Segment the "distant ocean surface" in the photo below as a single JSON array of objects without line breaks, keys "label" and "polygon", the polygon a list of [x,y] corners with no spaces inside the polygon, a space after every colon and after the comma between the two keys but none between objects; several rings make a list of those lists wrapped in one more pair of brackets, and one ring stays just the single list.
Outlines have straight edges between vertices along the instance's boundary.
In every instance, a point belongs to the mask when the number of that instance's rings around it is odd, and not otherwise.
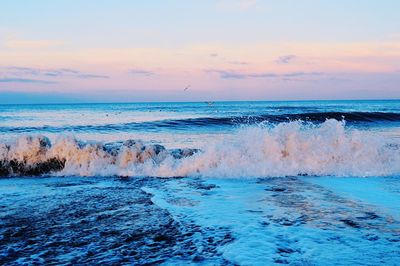
[{"label": "distant ocean surface", "polygon": [[189,263],[209,265],[261,265],[280,264],[303,265],[380,265],[400,265],[400,129],[400,100],[382,101],[191,102],[185,103],[59,104],[37,105],[0,105],[0,244],[0,264],[39,263],[121,263],[183,265]]},{"label": "distant ocean surface", "polygon": [[[169,177],[186,176],[233,177],[263,177],[295,175],[317,175],[321,174],[351,176],[389,175],[399,173],[400,167],[398,144],[400,135],[400,101],[312,101],[308,102],[257,102],[169,103],[97,104],[59,105],[0,105],[0,155],[3,161],[20,161],[25,163],[28,170],[38,163],[44,163],[51,159],[57,159],[64,166],[62,170],[67,174],[86,176],[95,175],[157,176]],[[12,175],[25,171],[21,168],[8,171]]]}]

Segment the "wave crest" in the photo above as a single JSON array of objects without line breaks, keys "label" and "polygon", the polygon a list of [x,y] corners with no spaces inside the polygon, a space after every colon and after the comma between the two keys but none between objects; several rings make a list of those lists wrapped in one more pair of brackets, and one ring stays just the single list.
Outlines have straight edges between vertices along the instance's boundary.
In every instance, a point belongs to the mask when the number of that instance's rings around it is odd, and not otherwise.
[{"label": "wave crest", "polygon": [[169,150],[160,145],[146,145],[140,141],[130,140],[123,143],[105,144],[94,142],[82,142],[70,136],[60,136],[53,145],[45,136],[24,136],[10,144],[0,143],[0,176],[23,175],[37,175],[49,173],[55,173],[59,175],[102,176],[116,175],[121,176],[150,176],[165,177],[188,176],[219,177],[264,177],[310,175],[357,176],[373,176],[394,175],[400,173],[400,151],[397,145],[393,145],[386,139],[372,132],[346,129],[344,122],[330,119],[319,125],[305,124],[298,121],[294,122],[281,123],[273,127],[246,127],[225,138],[216,140],[199,150],[191,149]]},{"label": "wave crest", "polygon": [[116,124],[83,125],[57,126],[24,126],[12,127],[6,126],[0,127],[0,132],[27,133],[41,131],[48,132],[73,131],[71,132],[116,131],[128,131],[137,130],[156,131],[168,129],[174,129],[185,130],[193,128],[197,128],[243,126],[256,125],[262,123],[276,124],[293,121],[303,121],[316,124],[325,122],[327,119],[344,120],[348,123],[356,125],[360,125],[368,123],[376,124],[383,123],[387,124],[389,123],[397,125],[400,121],[400,113],[380,112],[307,112],[305,113],[277,114],[247,115],[220,117],[201,117],[193,118],[167,119],[151,121],[122,123]]}]

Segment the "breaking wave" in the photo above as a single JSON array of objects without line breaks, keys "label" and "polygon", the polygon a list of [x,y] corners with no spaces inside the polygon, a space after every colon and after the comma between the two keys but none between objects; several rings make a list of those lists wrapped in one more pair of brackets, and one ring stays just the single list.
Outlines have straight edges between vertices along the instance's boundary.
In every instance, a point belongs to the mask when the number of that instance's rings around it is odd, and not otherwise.
[{"label": "breaking wave", "polygon": [[331,119],[319,124],[306,124],[299,121],[280,123],[272,127],[246,127],[225,138],[216,140],[199,149],[181,149],[169,150],[160,145],[145,145],[142,141],[129,140],[123,143],[106,144],[94,142],[82,142],[70,136],[60,136],[53,144],[45,136],[22,136],[13,143],[0,143],[0,176],[42,175],[47,174],[89,176],[131,176],[179,177],[190,176],[213,177],[276,177],[306,175],[359,176],[383,176],[400,174],[400,151],[399,146],[372,132],[346,128],[344,121]]},{"label": "breaking wave", "polygon": [[154,121],[136,122],[114,124],[92,125],[56,126],[41,126],[37,127],[33,126],[21,127],[0,127],[0,132],[29,133],[40,131],[52,132],[69,131],[77,132],[108,131],[143,130],[151,131],[155,131],[167,129],[179,129],[184,130],[192,128],[207,127],[221,127],[246,125],[253,125],[261,123],[268,123],[275,124],[293,121],[305,121],[311,123],[324,123],[327,119],[344,120],[349,124],[372,123],[376,123],[385,122],[386,124],[391,122],[394,123],[400,122],[400,113],[380,112],[311,112],[307,113],[275,114],[255,115],[220,117],[205,117],[178,119],[167,119]]}]

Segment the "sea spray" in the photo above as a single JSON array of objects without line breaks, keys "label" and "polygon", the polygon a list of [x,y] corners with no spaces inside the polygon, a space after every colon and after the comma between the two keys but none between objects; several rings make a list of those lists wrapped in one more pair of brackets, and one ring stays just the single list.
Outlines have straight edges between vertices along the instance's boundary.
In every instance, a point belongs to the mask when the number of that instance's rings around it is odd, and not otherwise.
[{"label": "sea spray", "polygon": [[400,173],[400,150],[398,144],[373,132],[346,128],[345,121],[330,119],[321,124],[304,123],[300,121],[287,122],[266,126],[250,126],[239,129],[232,134],[203,146],[200,150],[190,149],[169,150],[160,145],[147,145],[139,140],[128,140],[123,143],[105,144],[98,142],[82,142],[71,136],[59,136],[52,145],[45,136],[26,136],[18,138],[14,143],[0,143],[0,176],[38,175],[49,173],[60,175],[95,176],[146,176],[165,177],[190,176],[243,178],[266,177],[278,177],[302,175],[361,176],[388,176]]}]

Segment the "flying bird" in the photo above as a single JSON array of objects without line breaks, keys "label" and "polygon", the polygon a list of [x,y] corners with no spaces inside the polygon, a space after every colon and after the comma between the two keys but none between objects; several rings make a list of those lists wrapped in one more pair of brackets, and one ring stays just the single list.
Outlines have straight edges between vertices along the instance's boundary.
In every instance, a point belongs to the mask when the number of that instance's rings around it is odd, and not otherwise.
[{"label": "flying bird", "polygon": [[190,85],[189,85],[183,89],[185,90],[183,91],[187,91],[190,87]]}]

